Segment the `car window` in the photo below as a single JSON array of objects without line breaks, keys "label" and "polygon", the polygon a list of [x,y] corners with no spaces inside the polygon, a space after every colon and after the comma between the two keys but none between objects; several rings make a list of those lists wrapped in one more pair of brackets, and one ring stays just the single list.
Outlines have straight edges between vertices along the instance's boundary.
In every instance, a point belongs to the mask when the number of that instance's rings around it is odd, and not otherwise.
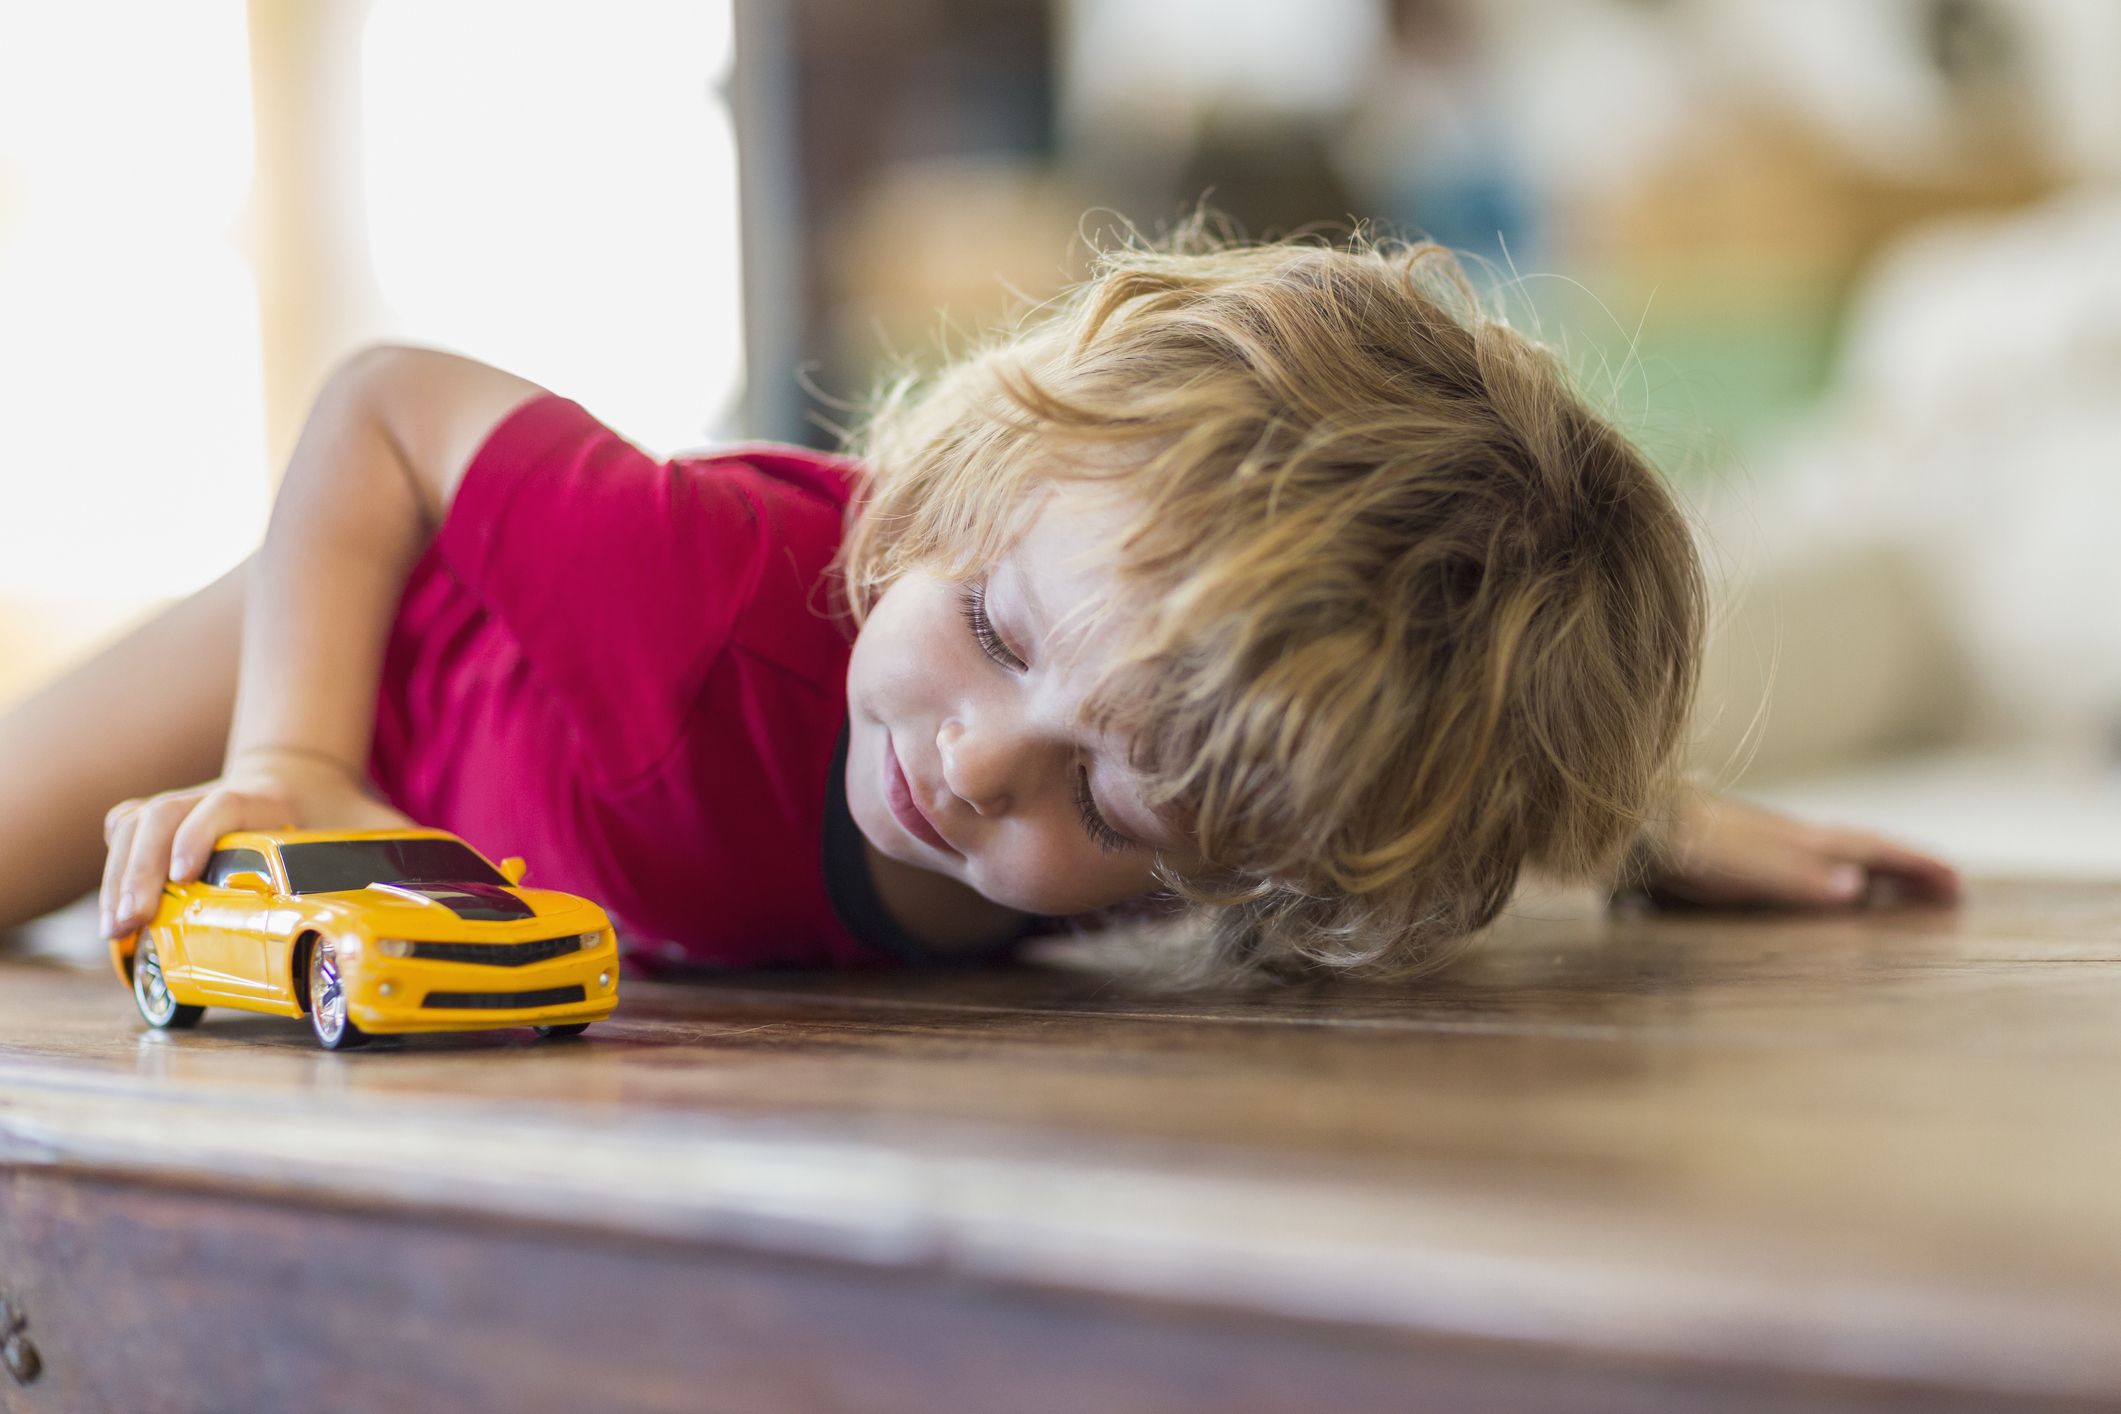
[{"label": "car window", "polygon": [[385,838],[284,843],[279,847],[292,893],[301,894],[355,890],[376,882],[406,884],[484,884],[506,887],[508,881],[466,845],[457,840],[432,838]]},{"label": "car window", "polygon": [[269,881],[273,878],[272,872],[262,852],[246,848],[233,848],[214,851],[201,875],[201,882],[210,886],[225,887],[226,878],[237,872],[247,870],[261,874]]}]

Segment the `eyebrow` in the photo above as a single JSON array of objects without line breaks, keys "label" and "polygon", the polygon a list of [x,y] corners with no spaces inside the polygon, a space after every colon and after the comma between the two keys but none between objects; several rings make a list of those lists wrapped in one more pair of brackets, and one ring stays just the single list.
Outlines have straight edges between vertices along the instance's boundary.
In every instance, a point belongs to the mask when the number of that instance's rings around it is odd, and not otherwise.
[{"label": "eyebrow", "polygon": [[[1018,596],[1029,609],[1041,651],[1045,646],[1051,623],[1032,590],[1029,578],[1022,570],[1019,557],[1010,557],[1007,566]],[[1123,834],[1137,847],[1160,851],[1166,847],[1143,837],[1142,833],[1123,820],[1098,799],[1094,785],[1086,782],[1086,786],[1099,814],[1110,826]]]}]

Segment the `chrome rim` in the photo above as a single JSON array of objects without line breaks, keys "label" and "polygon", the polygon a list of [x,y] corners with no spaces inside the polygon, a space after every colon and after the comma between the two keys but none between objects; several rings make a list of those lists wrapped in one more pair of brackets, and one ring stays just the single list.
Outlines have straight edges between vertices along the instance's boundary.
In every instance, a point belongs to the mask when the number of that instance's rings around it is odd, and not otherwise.
[{"label": "chrome rim", "polygon": [[167,1022],[177,1004],[167,984],[158,950],[155,946],[152,933],[142,930],[134,966],[134,979],[136,996],[144,1013],[153,1024]]},{"label": "chrome rim", "polygon": [[313,944],[309,972],[309,984],[313,1023],[319,1037],[327,1043],[336,1042],[344,1030],[346,1022],[345,1001],[333,943],[328,938],[320,938]]}]

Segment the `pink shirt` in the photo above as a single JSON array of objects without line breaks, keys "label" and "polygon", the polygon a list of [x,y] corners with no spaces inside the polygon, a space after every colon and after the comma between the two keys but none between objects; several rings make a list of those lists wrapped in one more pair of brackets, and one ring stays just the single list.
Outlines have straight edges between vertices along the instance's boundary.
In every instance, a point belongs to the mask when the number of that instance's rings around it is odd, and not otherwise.
[{"label": "pink shirt", "polygon": [[490,857],[525,856],[528,883],[584,895],[605,907],[638,964],[861,965],[920,958],[877,908],[834,766],[847,721],[845,686],[853,633],[825,571],[841,537],[858,467],[851,461],[791,446],[755,442],[657,462],[564,397],[541,395],[509,413],[474,455],[436,538],[413,570],[397,609],[383,665],[369,775],[385,798],[418,822],[454,831]]}]

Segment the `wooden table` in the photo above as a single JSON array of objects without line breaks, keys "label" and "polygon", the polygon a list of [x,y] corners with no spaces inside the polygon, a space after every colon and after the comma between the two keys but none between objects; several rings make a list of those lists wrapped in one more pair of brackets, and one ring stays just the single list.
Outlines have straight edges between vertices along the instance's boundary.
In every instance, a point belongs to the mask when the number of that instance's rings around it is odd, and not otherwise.
[{"label": "wooden table", "polygon": [[1978,880],[1963,908],[1824,915],[1604,915],[1586,902],[1523,907],[1458,970],[1422,986],[1167,999],[1128,994],[1074,960],[982,974],[732,975],[693,984],[629,984],[620,1014],[579,1042],[536,1044],[524,1031],[316,1052],[299,1023],[216,1011],[194,1033],[146,1034],[111,975],[0,963],[0,1328],[13,1327],[0,1401],[7,1410],[644,1409],[671,1410],[1920,1409],[2121,1407],[2121,884]]}]

